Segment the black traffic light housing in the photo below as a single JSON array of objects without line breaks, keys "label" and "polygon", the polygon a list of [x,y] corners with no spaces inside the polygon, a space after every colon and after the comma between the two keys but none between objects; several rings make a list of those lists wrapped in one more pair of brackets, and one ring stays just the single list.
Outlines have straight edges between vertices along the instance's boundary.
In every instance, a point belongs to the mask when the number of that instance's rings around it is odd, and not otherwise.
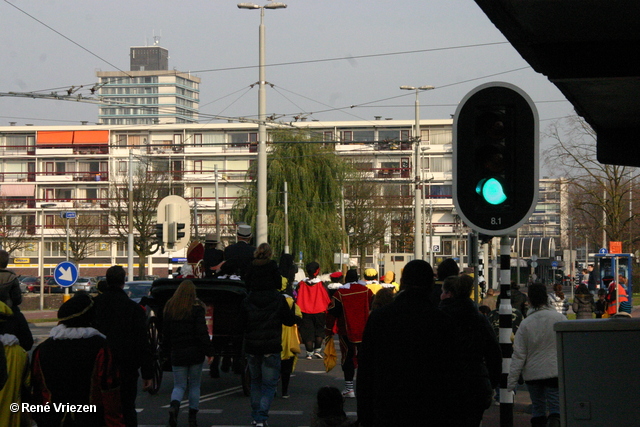
[{"label": "black traffic light housing", "polygon": [[455,206],[465,223],[481,233],[492,236],[509,234],[523,224],[531,214],[538,199],[539,131],[537,110],[528,96],[520,89],[507,83],[497,82],[482,85],[469,92],[458,106],[454,119],[453,138],[453,193]]},{"label": "black traffic light housing", "polygon": [[176,238],[175,240],[177,241],[185,237],[185,232],[180,230],[184,230],[186,225],[184,224],[186,223],[177,223],[176,226]]},{"label": "black traffic light housing", "polygon": [[158,244],[162,246],[165,240],[165,235],[166,223],[157,223],[155,226],[155,233],[156,239],[158,240]]}]

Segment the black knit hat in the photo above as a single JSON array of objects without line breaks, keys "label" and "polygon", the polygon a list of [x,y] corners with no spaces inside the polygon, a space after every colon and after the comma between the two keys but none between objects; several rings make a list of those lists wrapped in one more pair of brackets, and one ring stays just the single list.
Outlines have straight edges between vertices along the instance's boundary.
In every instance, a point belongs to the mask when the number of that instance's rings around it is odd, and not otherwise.
[{"label": "black knit hat", "polygon": [[307,264],[305,269],[307,273],[309,278],[314,278],[319,274],[319,270],[320,266],[317,262],[311,262]]},{"label": "black knit hat", "polygon": [[61,305],[58,311],[57,315],[59,323],[63,324],[69,327],[90,327],[93,321],[93,300],[86,292],[78,292],[70,299]]},{"label": "black knit hat", "polygon": [[345,281],[345,283],[350,283],[357,282],[359,278],[358,275],[357,270],[355,269],[349,269],[346,274]]}]

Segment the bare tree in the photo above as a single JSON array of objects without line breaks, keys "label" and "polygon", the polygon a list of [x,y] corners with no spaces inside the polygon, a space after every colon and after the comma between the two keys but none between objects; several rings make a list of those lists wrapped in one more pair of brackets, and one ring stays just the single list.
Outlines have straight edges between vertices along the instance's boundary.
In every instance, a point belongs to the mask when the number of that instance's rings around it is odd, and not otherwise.
[{"label": "bare tree", "polygon": [[16,214],[12,212],[24,206],[24,201],[18,201],[3,197],[0,193],[0,247],[10,254],[15,251],[25,248],[28,243],[33,240],[33,235],[35,232],[35,215],[29,214]]},{"label": "bare tree", "polygon": [[346,229],[350,231],[350,248],[357,248],[360,255],[360,269],[365,270],[366,256],[368,250],[372,252],[376,245],[380,245],[381,250],[385,234],[389,226],[391,217],[390,212],[389,198],[381,197],[382,186],[378,183],[366,178],[366,172],[361,171],[355,174],[354,179],[344,187],[345,211],[345,219]]},{"label": "bare tree", "polygon": [[[157,219],[157,208],[161,199],[170,194],[169,172],[165,170],[154,168],[151,162],[143,160],[133,164],[138,167],[133,172],[132,222],[133,220],[134,249],[139,259],[139,276],[144,277],[146,273],[147,257],[157,252],[159,248],[155,235]],[[129,234],[129,184],[128,177],[120,176],[114,180],[114,185],[110,187],[109,200],[110,219],[112,228],[116,231],[122,242],[126,242]]]},{"label": "bare tree", "polygon": [[69,259],[77,263],[93,255],[96,251],[97,244],[100,240],[101,233],[101,229],[104,224],[102,215],[94,213],[78,213],[76,218],[70,219],[56,218],[56,227],[60,232],[61,237],[66,238],[67,230],[67,221],[69,221],[69,249]]},{"label": "bare tree", "polygon": [[599,247],[604,232],[608,241],[622,241],[631,252],[631,242],[639,240],[637,232],[630,229],[636,216],[629,208],[632,197],[632,185],[637,173],[636,169],[623,166],[602,164],[597,161],[596,150],[596,134],[582,118],[576,116],[551,124],[546,135],[556,142],[543,153],[548,166],[559,176],[563,176],[568,181],[570,206],[568,213],[573,221],[574,226],[580,228],[595,248]]}]

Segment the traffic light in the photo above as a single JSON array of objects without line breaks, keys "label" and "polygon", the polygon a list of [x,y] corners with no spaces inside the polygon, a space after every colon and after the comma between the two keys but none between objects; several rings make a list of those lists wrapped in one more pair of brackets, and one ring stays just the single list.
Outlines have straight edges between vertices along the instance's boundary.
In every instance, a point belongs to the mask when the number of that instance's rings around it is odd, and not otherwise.
[{"label": "traffic light", "polygon": [[176,224],[175,222],[172,222],[168,223],[168,234],[167,239],[168,249],[173,249],[173,246],[176,242]]},{"label": "traffic light", "polygon": [[[185,223],[169,222],[168,225],[168,234],[167,243],[168,249],[173,249],[182,242],[186,240],[186,225]],[[180,231],[184,229],[185,231]]]},{"label": "traffic light", "polygon": [[185,223],[176,223],[176,241],[179,241],[185,237],[185,232],[179,230],[184,230],[185,228]]},{"label": "traffic light", "polygon": [[465,223],[481,233],[492,236],[509,234],[523,224],[531,214],[537,201],[538,189],[538,137],[538,116],[534,104],[521,89],[506,83],[488,83],[478,87],[467,94],[459,105],[454,118],[453,141],[453,193],[455,206]]},{"label": "traffic light", "polygon": [[167,224],[165,223],[157,223],[155,226],[155,232],[156,238],[158,241],[159,246],[163,246],[165,242],[165,236],[167,236]]}]

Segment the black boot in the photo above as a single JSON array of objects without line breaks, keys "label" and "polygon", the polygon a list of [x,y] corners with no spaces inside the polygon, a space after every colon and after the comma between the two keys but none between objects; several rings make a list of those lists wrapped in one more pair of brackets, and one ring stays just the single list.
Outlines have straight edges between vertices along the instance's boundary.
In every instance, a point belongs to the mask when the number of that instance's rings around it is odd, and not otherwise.
[{"label": "black boot", "polygon": [[169,417],[169,427],[177,427],[177,421],[178,415],[180,408],[180,401],[174,400],[170,402]]},{"label": "black boot", "polygon": [[542,416],[540,417],[535,417],[531,418],[531,426],[534,427],[546,427],[547,425],[547,418],[546,416]]},{"label": "black boot", "polygon": [[190,408],[189,411],[189,420],[188,418],[189,423],[189,427],[197,427],[197,422],[196,418],[198,411],[199,410]]},{"label": "black boot", "polygon": [[551,413],[553,414],[550,414],[547,420],[547,427],[561,427],[560,414],[555,413]]}]

